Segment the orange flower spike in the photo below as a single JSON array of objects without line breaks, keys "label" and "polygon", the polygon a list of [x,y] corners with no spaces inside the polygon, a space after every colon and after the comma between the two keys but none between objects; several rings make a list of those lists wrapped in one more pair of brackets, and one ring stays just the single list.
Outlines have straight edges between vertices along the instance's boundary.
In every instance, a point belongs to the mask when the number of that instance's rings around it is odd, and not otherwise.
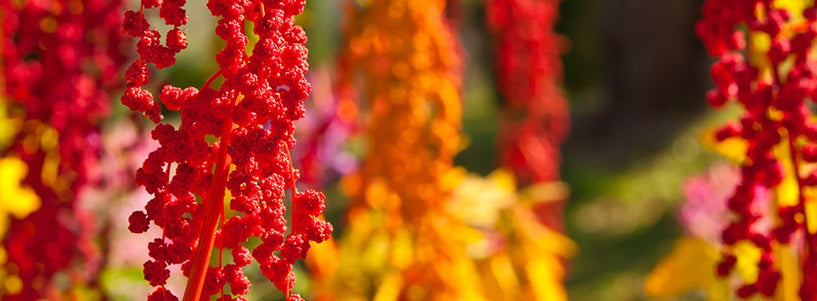
[{"label": "orange flower spike", "polygon": [[368,83],[362,94],[369,109],[365,127],[368,131],[368,139],[371,143],[369,153],[364,163],[364,179],[381,178],[391,183],[390,187],[402,198],[406,216],[415,216],[419,213],[439,207],[439,189],[437,183],[440,175],[450,168],[459,143],[461,107],[458,89],[461,81],[459,73],[461,63],[455,51],[455,38],[444,23],[443,15],[444,1],[399,1],[393,2],[375,1],[370,6],[357,11],[349,32],[349,41],[351,60],[357,61],[356,68],[348,71],[363,73]]},{"label": "orange flower spike", "polygon": [[[324,279],[317,279],[320,300],[333,300],[336,296],[410,300],[461,299],[470,297],[478,292],[475,270],[465,251],[466,242],[461,239],[465,225],[447,212],[445,207],[453,187],[443,184],[443,178],[452,169],[454,157],[460,145],[461,99],[459,89],[461,85],[461,64],[456,37],[446,23],[443,1],[398,0],[392,1],[375,0],[363,5],[352,3],[346,8],[350,17],[346,29],[345,53],[341,55],[340,67],[343,79],[361,78],[364,86],[355,86],[348,82],[339,83],[341,90],[351,95],[360,95],[363,124],[368,151],[359,174],[351,175],[343,181],[359,183],[348,193],[353,200],[346,236],[338,242],[337,256],[339,269]],[[359,268],[355,270],[344,270],[345,263],[354,261]],[[386,245],[386,254],[372,250],[375,245]],[[378,256],[368,256],[370,251]]]}]

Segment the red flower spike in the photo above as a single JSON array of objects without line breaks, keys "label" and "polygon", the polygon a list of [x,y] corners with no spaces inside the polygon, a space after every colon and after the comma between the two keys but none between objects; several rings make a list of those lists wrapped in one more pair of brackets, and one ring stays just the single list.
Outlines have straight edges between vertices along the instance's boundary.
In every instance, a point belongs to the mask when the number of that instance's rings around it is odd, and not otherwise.
[{"label": "red flower spike", "polygon": [[[24,218],[11,218],[2,244],[8,255],[2,264],[4,279],[17,279],[20,285],[12,291],[3,288],[3,300],[33,300],[65,298],[76,294],[75,287],[105,299],[104,291],[98,289],[98,274],[106,263],[99,256],[107,246],[94,243],[102,236],[96,228],[97,220],[87,210],[80,193],[102,183],[99,163],[102,144],[100,124],[110,113],[109,101],[113,90],[122,89],[122,81],[113,80],[125,65],[126,57],[119,51],[122,40],[122,1],[55,0],[51,1],[0,1],[0,37],[3,50],[0,56],[2,68],[0,96],[12,112],[23,112],[20,123],[26,125],[0,153],[17,156],[26,163],[29,172],[20,185],[32,188],[41,201],[39,209]],[[32,139],[50,142],[31,144]],[[134,22],[136,32],[140,23]]]},{"label": "red flower spike", "polygon": [[[809,101],[814,99],[817,78],[812,70],[815,63],[810,55],[815,36],[815,5],[810,5],[801,12],[792,12],[773,6],[770,1],[706,0],[702,11],[704,18],[696,24],[696,30],[710,53],[719,60],[710,68],[716,87],[707,94],[707,100],[714,107],[720,106],[728,99],[735,99],[746,110],[739,123],[731,123],[719,130],[715,136],[720,141],[734,137],[745,140],[748,146],[742,168],[742,179],[726,206],[734,213],[732,221],[722,232],[725,256],[717,268],[717,275],[727,277],[733,269],[735,257],[730,253],[733,245],[743,241],[749,241],[763,252],[757,264],[760,273],[755,283],[745,284],[736,291],[739,297],[746,298],[757,293],[770,297],[775,295],[781,276],[773,246],[791,244],[793,237],[805,237],[804,248],[800,254],[803,265],[800,295],[805,300],[812,300],[815,295],[814,286],[817,282],[817,267],[807,263],[817,261],[817,247],[817,236],[805,230],[806,220],[804,187],[817,185],[817,174],[801,173],[804,163],[817,161],[817,127],[810,119]],[[776,215],[767,218],[778,221],[772,229],[757,226],[762,214],[767,214],[755,198],[755,190],[777,188],[786,176],[793,177],[797,184],[798,202],[795,206],[778,207]],[[753,49],[746,50],[744,35],[767,33],[771,42],[766,62],[752,61],[745,59]],[[779,147],[788,148],[789,158],[778,158],[773,150]],[[791,24],[794,20],[792,14],[806,16],[805,24]],[[780,65],[793,60],[793,66],[784,74]],[[792,174],[785,175],[784,164],[792,165]],[[759,69],[770,70],[771,76],[760,74]],[[792,235],[802,231],[804,235]]]},{"label": "red flower spike", "polygon": [[497,57],[496,64],[499,90],[505,101],[499,145],[501,164],[512,169],[521,186],[533,183],[540,183],[559,180],[560,146],[568,131],[569,120],[567,103],[559,86],[561,80],[562,68],[559,51],[564,48],[561,42],[563,38],[556,34],[552,29],[558,15],[558,1],[516,0],[488,0],[486,4],[487,17],[491,30],[495,33]]},{"label": "red flower spike", "polygon": [[[218,300],[245,300],[240,295],[247,294],[250,284],[241,267],[249,265],[253,258],[260,263],[263,274],[288,296],[295,282],[292,266],[296,260],[304,258],[312,241],[319,242],[328,239],[332,226],[318,218],[325,208],[323,194],[311,190],[301,193],[294,190],[298,172],[293,168],[289,153],[295,142],[293,121],[304,116],[303,101],[312,90],[304,77],[307,70],[305,40],[302,29],[294,24],[294,14],[303,11],[303,1],[289,1],[280,5],[263,5],[258,1],[209,1],[207,5],[213,15],[220,17],[215,33],[225,40],[225,47],[215,56],[220,68],[200,89],[163,86],[156,101],[150,92],[141,88],[148,83],[147,62],[161,69],[175,62],[175,54],[187,47],[187,40],[180,26],[189,22],[183,11],[184,0],[143,1],[140,11],[126,13],[128,19],[143,20],[145,8],[159,7],[159,16],[173,28],[167,32],[164,46],[158,31],[140,26],[127,26],[125,32],[138,38],[137,51],[140,57],[126,73],[130,88],[121,101],[133,110],[142,113],[156,123],[161,122],[160,105],[181,112],[181,124],[178,128],[165,124],[158,124],[151,136],[162,145],[149,156],[137,173],[137,182],[155,197],[145,206],[146,214],[139,211],[130,216],[132,232],[144,231],[149,220],[164,230],[164,238],[149,245],[152,260],[145,264],[145,277],[155,286],[164,285],[165,267],[170,264],[182,264],[182,274],[189,277],[183,300],[202,300],[219,293]],[[234,264],[208,266],[214,248],[232,251]],[[248,56],[244,23],[248,20],[253,22],[260,40]],[[283,201],[287,188],[291,189],[294,200],[291,210],[292,230],[287,234],[286,208]],[[237,212],[237,216],[224,217],[226,189],[233,195],[228,205]],[[249,237],[259,237],[263,242],[251,252],[245,245]],[[218,89],[209,87],[218,76],[225,80]],[[218,142],[208,143],[204,138],[209,135],[218,138]],[[238,297],[225,295],[225,284],[230,284],[230,292]],[[158,291],[175,299],[170,292],[160,287]]]}]

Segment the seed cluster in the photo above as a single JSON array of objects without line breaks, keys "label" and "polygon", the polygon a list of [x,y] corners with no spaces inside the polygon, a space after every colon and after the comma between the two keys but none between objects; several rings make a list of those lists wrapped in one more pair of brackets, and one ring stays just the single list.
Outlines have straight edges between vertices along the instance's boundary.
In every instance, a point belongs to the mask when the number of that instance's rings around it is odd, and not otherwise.
[{"label": "seed cluster", "polygon": [[55,276],[65,274],[71,287],[97,288],[97,277],[102,264],[99,247],[94,242],[96,221],[83,207],[79,196],[84,189],[100,183],[99,160],[101,148],[100,124],[110,111],[109,99],[112,91],[121,86],[121,82],[113,80],[127,60],[118,49],[124,37],[120,30],[122,1],[0,1],[0,19],[2,23],[2,83],[0,83],[0,97],[7,101],[11,117],[23,120],[22,127],[12,140],[9,148],[0,152],[19,156],[27,165],[28,173],[21,184],[32,188],[42,202],[40,209],[21,219],[12,219],[3,244],[9,256],[4,266],[6,278],[18,277],[23,287],[17,292],[6,292],[4,299],[13,300],[61,299],[66,292],[65,285],[56,284]]},{"label": "seed cluster", "polygon": [[[222,300],[243,300],[250,284],[242,269],[254,259],[260,264],[261,272],[292,300],[300,300],[299,295],[289,293],[294,285],[293,262],[305,257],[311,242],[320,242],[329,238],[333,226],[318,218],[326,207],[323,193],[310,190],[298,192],[295,185],[299,172],[293,168],[289,152],[295,144],[293,122],[304,116],[304,101],[311,89],[304,76],[308,68],[305,32],[294,23],[294,16],[303,12],[304,0],[272,1],[241,1],[211,0],[206,4],[213,15],[219,17],[215,33],[226,42],[215,58],[220,68],[201,89],[163,86],[156,102],[151,93],[141,87],[149,82],[148,63],[162,69],[175,63],[174,55],[186,46],[186,38],[180,27],[188,21],[182,8],[184,1],[142,1],[140,11],[127,11],[125,32],[140,39],[137,45],[139,58],[127,72],[129,87],[122,99],[124,104],[157,123],[161,121],[161,103],[169,110],[179,110],[182,122],[178,128],[168,124],[158,124],[152,134],[161,146],[150,154],[136,174],[136,181],[155,197],[145,206],[145,211],[135,211],[130,218],[130,229],[137,234],[146,231],[151,222],[163,230],[163,236],[149,245],[151,258],[144,266],[144,276],[156,289],[149,300],[177,300],[164,286],[170,275],[169,265],[181,264],[183,272],[189,279],[184,296],[184,300],[197,300],[218,294]],[[172,29],[167,32],[164,45],[157,30],[151,30],[144,16],[144,9],[159,7],[159,14]],[[284,198],[288,189],[292,191],[291,224],[286,220]],[[245,26],[250,22],[253,26],[252,32],[259,37],[255,45],[250,45]],[[208,266],[213,247],[219,249],[219,266]],[[229,249],[233,263],[224,264],[221,254]],[[259,237],[261,243],[250,250],[249,237]],[[224,80],[217,89],[210,86],[219,75]],[[224,209],[226,190],[230,192],[229,211]],[[210,136],[217,138],[215,142],[207,142]]]},{"label": "seed cluster", "polygon": [[495,36],[496,66],[499,91],[504,98],[501,133],[499,142],[502,165],[512,169],[519,180],[527,184],[554,181],[559,179],[560,152],[559,148],[567,133],[569,124],[567,103],[561,90],[558,85],[561,79],[562,69],[559,53],[561,37],[552,30],[558,14],[558,1],[552,0],[543,1],[531,0],[492,0],[485,2],[489,25]]},{"label": "seed cluster", "polygon": [[[739,297],[745,298],[758,293],[768,297],[774,296],[781,279],[781,269],[775,254],[776,249],[786,245],[801,246],[802,284],[799,293],[802,300],[814,300],[817,296],[817,243],[814,229],[810,230],[805,225],[816,222],[806,216],[806,207],[811,198],[805,191],[817,184],[817,174],[806,165],[817,161],[817,123],[811,120],[810,103],[817,99],[817,69],[811,47],[817,34],[817,7],[811,4],[799,9],[788,8],[768,0],[744,1],[722,0],[707,0],[703,9],[704,18],[696,26],[696,31],[703,40],[710,54],[719,60],[710,68],[716,87],[707,93],[707,100],[714,107],[719,107],[731,100],[738,102],[745,110],[739,121],[728,123],[715,134],[718,141],[734,138],[747,142],[746,156],[741,165],[741,180],[726,204],[732,215],[729,225],[723,230],[721,238],[724,245],[724,257],[716,270],[719,275],[727,277],[734,269],[737,260],[732,247],[741,242],[750,242],[762,252],[757,264],[760,272],[754,282],[744,284],[736,292]],[[796,187],[797,197],[793,201],[779,200],[772,220],[778,221],[768,230],[758,223],[767,208],[762,208],[758,196],[762,190],[780,188],[787,177],[793,179],[791,184]],[[769,41],[763,47],[758,41]]]}]

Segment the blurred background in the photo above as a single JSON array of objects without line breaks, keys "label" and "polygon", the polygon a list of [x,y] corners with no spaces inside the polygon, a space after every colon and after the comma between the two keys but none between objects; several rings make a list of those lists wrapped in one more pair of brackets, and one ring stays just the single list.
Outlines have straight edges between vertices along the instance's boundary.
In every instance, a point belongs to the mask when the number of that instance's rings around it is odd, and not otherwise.
[{"label": "blurred background", "polygon": [[[565,225],[568,236],[579,244],[579,254],[570,262],[567,286],[571,300],[645,300],[642,284],[647,274],[672,248],[674,242],[684,231],[675,216],[684,197],[682,190],[686,177],[702,173],[718,156],[703,146],[701,140],[704,133],[734,115],[734,111],[713,111],[707,107],[704,95],[710,84],[708,66],[711,62],[694,31],[694,24],[700,17],[701,0],[565,0],[560,4],[560,17],[555,30],[564,37],[564,87],[571,109],[571,132],[563,147],[562,178],[570,187],[570,197],[565,206]],[[460,17],[458,28],[466,59],[464,97],[464,132],[470,139],[470,145],[457,156],[456,163],[473,172],[488,174],[496,164],[497,109],[501,100],[494,83],[491,34],[486,26],[486,11],[482,0],[461,0],[453,15]],[[310,61],[313,68],[331,67],[339,43],[340,1],[310,1],[307,12],[301,20],[309,36]],[[688,295],[692,299],[700,299],[701,295]],[[343,199],[339,194],[330,200]]]}]

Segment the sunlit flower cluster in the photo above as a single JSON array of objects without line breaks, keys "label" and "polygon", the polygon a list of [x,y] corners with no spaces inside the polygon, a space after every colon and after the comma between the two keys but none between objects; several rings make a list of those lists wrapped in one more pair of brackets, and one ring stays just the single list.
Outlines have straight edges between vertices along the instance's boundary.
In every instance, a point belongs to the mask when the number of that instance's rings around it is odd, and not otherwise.
[{"label": "sunlit flower cluster", "polygon": [[485,2],[489,24],[496,38],[495,46],[498,86],[504,100],[503,106],[502,129],[498,143],[500,149],[502,164],[512,169],[521,182],[527,184],[559,180],[560,146],[566,135],[569,123],[567,104],[559,85],[562,72],[561,61],[559,56],[563,39],[552,30],[557,17],[559,0],[490,0]]},{"label": "sunlit flower cluster", "polygon": [[[711,54],[719,60],[710,69],[716,86],[706,96],[712,106],[719,107],[730,101],[738,102],[745,110],[738,122],[730,122],[714,134],[718,142],[732,139],[745,141],[745,156],[741,157],[741,178],[725,205],[731,212],[727,225],[721,234],[723,257],[716,268],[719,276],[728,276],[742,259],[738,256],[742,248],[749,244],[759,254],[752,262],[759,268],[755,274],[742,277],[744,283],[737,288],[736,295],[744,299],[757,293],[770,298],[779,295],[780,284],[800,280],[799,297],[803,300],[817,299],[817,249],[810,246],[817,244],[817,215],[813,214],[811,189],[817,182],[817,176],[811,163],[817,161],[817,123],[811,120],[810,104],[815,98],[817,83],[812,45],[817,33],[817,6],[799,1],[737,1],[709,0],[704,5],[703,18],[695,27]],[[802,264],[799,274],[782,268],[788,257],[797,257]],[[776,200],[771,205],[763,202],[764,191],[775,190]]]},{"label": "sunlit flower cluster", "polygon": [[445,210],[453,187],[445,179],[459,146],[461,104],[459,88],[461,79],[461,64],[454,36],[444,19],[444,1],[401,0],[397,1],[374,1],[365,4],[351,3],[346,7],[350,18],[345,30],[346,45],[342,67],[347,78],[361,77],[364,81],[357,91],[364,109],[362,124],[367,148],[360,172],[344,178],[344,191],[354,200],[349,212],[349,224],[343,239],[337,241],[336,270],[323,265],[328,258],[322,258],[316,253],[317,269],[323,270],[323,288],[317,292],[317,299],[330,300],[338,297],[364,299],[380,296],[387,299],[444,300],[476,297],[477,290],[474,267],[465,255],[465,241],[471,231]]},{"label": "sunlit flower cluster", "polygon": [[[126,11],[126,33],[140,39],[137,45],[139,59],[131,65],[126,75],[129,86],[122,99],[123,103],[156,123],[162,121],[160,101],[166,109],[180,111],[182,125],[158,124],[151,134],[161,146],[149,155],[136,174],[136,181],[154,196],[141,211],[136,211],[129,218],[131,232],[143,233],[153,224],[162,229],[162,238],[157,238],[148,246],[151,259],[144,264],[144,277],[156,288],[148,300],[177,300],[176,296],[164,286],[170,276],[170,266],[180,264],[183,274],[189,278],[184,294],[184,300],[198,300],[216,295],[223,300],[244,300],[251,283],[242,271],[255,259],[264,275],[291,300],[300,300],[300,296],[291,293],[295,278],[292,267],[296,260],[304,258],[312,243],[327,240],[333,226],[318,219],[325,207],[323,194],[313,190],[298,192],[295,185],[299,172],[292,167],[290,152],[295,143],[293,121],[304,117],[304,101],[311,88],[304,76],[307,70],[304,30],[294,24],[294,17],[303,11],[304,1],[208,1],[207,6],[212,14],[220,18],[214,32],[225,41],[225,47],[214,57],[220,69],[200,89],[163,86],[156,102],[151,93],[143,88],[149,81],[148,63],[162,69],[175,63],[175,54],[185,48],[187,41],[180,27],[189,21],[183,9],[184,1],[152,1],[144,0],[139,11]],[[151,29],[145,17],[145,10],[159,6],[159,15],[171,28],[163,45],[158,31]],[[253,45],[249,44],[245,23],[253,23],[252,32],[259,37]],[[218,249],[217,266],[209,266],[213,247]],[[283,202],[290,189],[292,204],[288,209]],[[218,76],[224,78],[219,88],[210,87]],[[250,245],[249,237],[259,237],[260,245]],[[224,252],[231,252],[232,263],[225,263]],[[292,219],[288,222],[285,216],[287,210]]]}]

